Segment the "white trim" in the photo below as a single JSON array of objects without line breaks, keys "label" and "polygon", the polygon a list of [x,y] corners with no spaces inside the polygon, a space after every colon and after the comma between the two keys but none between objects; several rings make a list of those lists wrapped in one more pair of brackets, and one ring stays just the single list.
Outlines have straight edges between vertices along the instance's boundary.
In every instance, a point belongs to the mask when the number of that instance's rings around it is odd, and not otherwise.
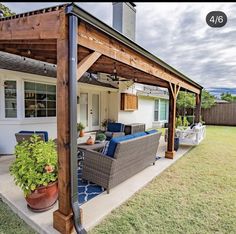
[{"label": "white trim", "polygon": [[[19,119],[18,103],[20,98],[19,95],[19,84],[18,79],[14,78],[3,78],[2,81],[2,94],[3,96],[2,101],[3,99],[2,104],[2,111],[0,112],[4,113],[2,115],[2,119],[7,120],[15,120]],[[4,117],[6,116],[5,101],[5,95],[4,82],[7,81],[15,81],[16,83],[16,107],[17,105],[16,113],[16,117],[11,117],[13,118],[8,117]]]}]

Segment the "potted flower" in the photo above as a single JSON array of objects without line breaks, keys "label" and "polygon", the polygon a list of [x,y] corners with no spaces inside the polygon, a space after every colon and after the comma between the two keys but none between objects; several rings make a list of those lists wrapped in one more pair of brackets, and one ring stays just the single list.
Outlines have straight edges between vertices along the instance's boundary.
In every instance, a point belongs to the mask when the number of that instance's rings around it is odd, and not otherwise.
[{"label": "potted flower", "polygon": [[83,137],[84,136],[84,132],[85,126],[80,122],[81,123],[77,123],[77,131],[80,132],[79,135],[79,137]]},{"label": "potted flower", "polygon": [[58,196],[58,187],[57,183],[58,175],[58,168],[56,147],[54,141],[50,140],[47,142],[41,140],[35,133],[30,139],[17,144],[15,148],[15,153],[16,157],[15,161],[11,164],[10,168],[10,172],[13,177],[16,184],[23,190],[28,207],[33,211],[38,212],[44,211],[49,209],[53,207],[57,200]]}]

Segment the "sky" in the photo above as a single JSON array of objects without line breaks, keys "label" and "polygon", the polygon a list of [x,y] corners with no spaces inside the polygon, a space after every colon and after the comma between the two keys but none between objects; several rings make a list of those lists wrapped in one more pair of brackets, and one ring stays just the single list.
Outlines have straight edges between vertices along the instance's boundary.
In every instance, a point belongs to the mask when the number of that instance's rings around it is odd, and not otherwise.
[{"label": "sky", "polygon": [[[136,42],[144,48],[169,64],[216,95],[224,91],[228,91],[236,95],[236,3],[164,3],[165,2],[158,3],[152,2],[148,3],[136,3]],[[79,6],[107,24],[112,26],[112,2],[100,3],[75,3]],[[41,2],[23,3],[1,2],[16,13],[20,13],[56,5],[61,3],[50,2],[46,3]],[[227,16],[227,21],[226,25],[220,28],[212,28],[207,25],[205,18],[210,11],[223,11]]]}]

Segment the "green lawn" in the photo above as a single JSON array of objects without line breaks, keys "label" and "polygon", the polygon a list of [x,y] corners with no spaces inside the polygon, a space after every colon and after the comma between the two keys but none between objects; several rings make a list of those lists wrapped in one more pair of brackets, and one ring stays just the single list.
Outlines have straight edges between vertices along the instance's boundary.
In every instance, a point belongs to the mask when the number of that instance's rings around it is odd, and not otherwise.
[{"label": "green lawn", "polygon": [[5,203],[4,204],[0,198],[0,234],[32,234],[37,233],[32,229],[21,219],[16,214],[12,212],[8,206]]},{"label": "green lawn", "polygon": [[170,234],[181,233],[223,233],[227,234],[232,233],[236,233],[236,127],[207,127],[207,138],[198,146],[194,148],[176,163],[155,179],[144,189],[135,195],[127,202],[110,215],[99,225],[93,229],[90,233],[143,233],[166,233]]}]

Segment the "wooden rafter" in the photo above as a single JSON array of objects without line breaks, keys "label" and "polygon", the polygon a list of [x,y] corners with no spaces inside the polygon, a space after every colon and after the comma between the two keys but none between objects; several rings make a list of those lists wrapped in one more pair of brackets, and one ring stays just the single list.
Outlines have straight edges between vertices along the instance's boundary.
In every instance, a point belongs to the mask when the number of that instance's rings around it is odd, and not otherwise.
[{"label": "wooden rafter", "polygon": [[101,55],[101,53],[95,51],[93,52],[86,57],[81,61],[79,63],[77,69],[77,80],[79,80],[86,71],[94,64]]},{"label": "wooden rafter", "polygon": [[97,30],[91,26],[84,23],[80,23],[78,33],[78,39],[79,45],[94,51],[97,51],[106,56],[127,65],[151,75],[159,78],[165,81],[170,82],[174,84],[178,84],[182,87],[187,89],[195,93],[199,93],[200,92],[199,88],[198,88],[184,80],[180,78],[176,75],[166,71],[166,69],[162,67],[153,61],[147,58],[135,51],[121,43],[111,38],[105,34]]}]

